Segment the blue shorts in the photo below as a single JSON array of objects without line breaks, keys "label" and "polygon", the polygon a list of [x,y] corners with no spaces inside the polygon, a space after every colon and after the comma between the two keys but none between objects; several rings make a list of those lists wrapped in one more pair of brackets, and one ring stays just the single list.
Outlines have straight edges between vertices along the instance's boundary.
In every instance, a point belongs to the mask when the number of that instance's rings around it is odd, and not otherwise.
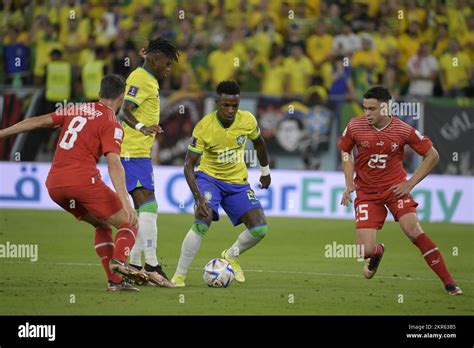
[{"label": "blue shorts", "polygon": [[198,187],[201,193],[207,200],[213,212],[213,221],[219,221],[218,209],[220,204],[226,213],[234,226],[238,225],[242,223],[241,218],[247,211],[258,208],[263,209],[254,192],[251,188],[249,184],[232,184],[212,177],[202,172],[198,171],[196,173]]},{"label": "blue shorts", "polygon": [[153,191],[155,190],[154,185],[154,180],[153,169],[151,161],[151,158],[125,158],[121,157],[121,162],[125,170],[126,186],[128,192],[132,192],[134,189],[143,187],[144,188]]}]

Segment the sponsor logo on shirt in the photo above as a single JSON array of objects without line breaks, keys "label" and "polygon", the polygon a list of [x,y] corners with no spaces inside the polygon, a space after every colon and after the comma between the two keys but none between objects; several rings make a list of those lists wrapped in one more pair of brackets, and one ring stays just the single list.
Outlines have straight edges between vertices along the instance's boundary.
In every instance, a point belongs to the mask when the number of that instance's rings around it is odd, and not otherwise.
[{"label": "sponsor logo on shirt", "polygon": [[130,86],[130,88],[127,94],[128,95],[135,97],[139,89],[139,87],[135,86]]}]

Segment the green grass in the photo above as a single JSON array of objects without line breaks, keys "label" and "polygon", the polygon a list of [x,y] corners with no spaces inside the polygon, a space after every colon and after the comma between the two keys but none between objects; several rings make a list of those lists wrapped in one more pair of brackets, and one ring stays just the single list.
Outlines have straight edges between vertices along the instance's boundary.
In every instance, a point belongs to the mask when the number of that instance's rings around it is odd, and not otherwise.
[{"label": "green grass", "polygon": [[[418,251],[403,234],[396,223],[387,223],[377,238],[386,245],[386,253],[375,279],[365,280],[361,275],[362,263],[352,259],[336,259],[323,256],[325,244],[354,242],[354,222],[345,220],[269,218],[269,233],[262,243],[240,258],[247,280],[244,284],[233,283],[226,289],[207,288],[201,277],[201,268],[235,240],[242,227],[233,228],[225,217],[213,225],[204,240],[187,278],[188,287],[184,289],[171,289],[142,287],[140,293],[109,293],[105,292],[106,280],[93,247],[94,232],[87,224],[78,222],[66,212],[2,210],[0,214],[0,243],[38,244],[39,258],[36,263],[25,259],[0,258],[0,315],[126,315],[333,315],[474,315],[474,227],[470,225],[436,224],[423,224],[424,228],[438,245],[452,274],[464,291],[464,296],[451,297],[446,294],[441,283],[425,263]],[[159,255],[170,277],[175,269],[182,240],[193,220],[191,215],[163,215],[159,215]],[[458,248],[459,256],[452,255],[454,247]],[[399,303],[399,295],[403,295],[403,303]],[[295,303],[288,303],[292,295]],[[76,303],[71,303],[72,294]]]}]

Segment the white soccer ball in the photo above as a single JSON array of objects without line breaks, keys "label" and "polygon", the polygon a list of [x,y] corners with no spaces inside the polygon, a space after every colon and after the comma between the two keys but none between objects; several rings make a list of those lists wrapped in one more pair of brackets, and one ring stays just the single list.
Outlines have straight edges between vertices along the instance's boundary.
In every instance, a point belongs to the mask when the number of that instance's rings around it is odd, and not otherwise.
[{"label": "white soccer ball", "polygon": [[206,283],[209,287],[228,287],[234,279],[235,273],[230,263],[226,260],[221,258],[217,258],[212,260],[208,262],[203,271],[203,278]]}]

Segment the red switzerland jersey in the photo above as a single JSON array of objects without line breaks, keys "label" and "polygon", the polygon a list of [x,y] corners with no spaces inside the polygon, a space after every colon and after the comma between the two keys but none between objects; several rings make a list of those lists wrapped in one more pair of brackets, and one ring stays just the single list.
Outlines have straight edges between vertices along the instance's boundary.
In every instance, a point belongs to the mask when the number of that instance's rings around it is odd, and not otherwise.
[{"label": "red switzerland jersey", "polygon": [[416,129],[402,121],[398,118],[392,115],[390,123],[380,130],[368,124],[366,117],[359,117],[351,119],[343,133],[337,147],[350,154],[355,145],[357,149],[357,154],[355,154],[355,177],[354,182],[358,190],[368,193],[385,191],[391,186],[406,181],[407,174],[403,166],[404,145],[407,144],[423,157],[433,145],[429,138],[420,134]]},{"label": "red switzerland jersey", "polygon": [[47,188],[82,185],[94,183],[100,175],[96,165],[101,156],[109,152],[120,153],[123,136],[123,129],[117,119],[113,110],[100,102],[95,102],[82,105],[80,104],[65,111],[57,111],[51,114],[55,127],[62,127],[52,165],[46,183]]}]

